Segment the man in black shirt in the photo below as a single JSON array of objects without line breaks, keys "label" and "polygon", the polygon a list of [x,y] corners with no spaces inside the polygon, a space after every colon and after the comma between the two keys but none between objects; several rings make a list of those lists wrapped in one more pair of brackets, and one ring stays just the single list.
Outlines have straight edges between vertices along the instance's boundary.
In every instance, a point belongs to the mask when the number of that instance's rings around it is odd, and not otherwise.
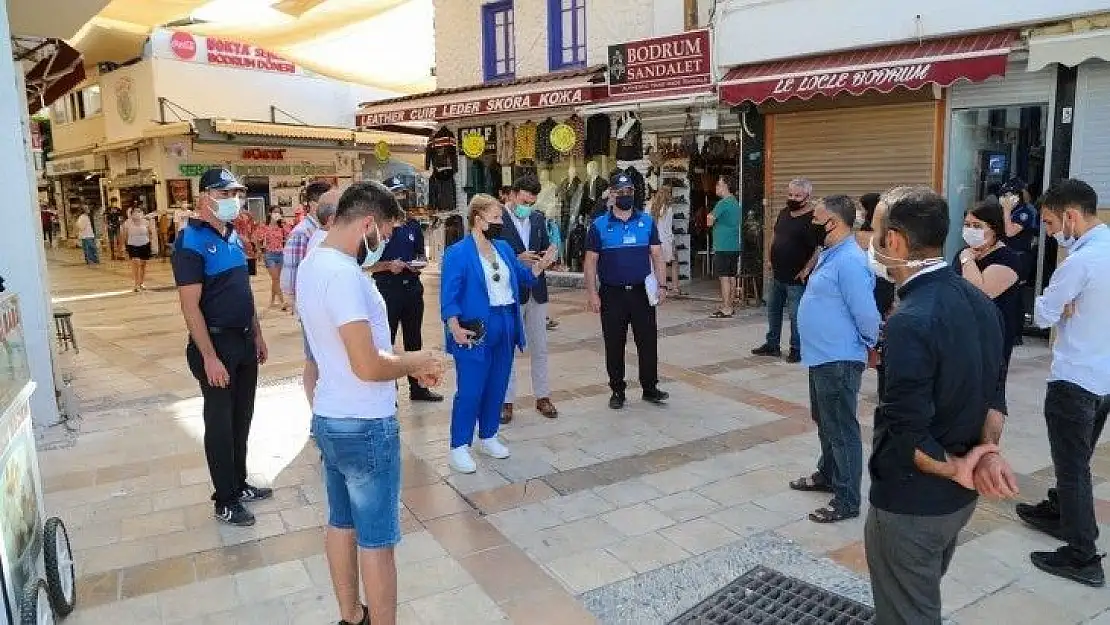
[{"label": "man in black shirt", "polygon": [[947,202],[929,189],[914,189],[890,206],[876,230],[875,255],[898,285],[899,306],[886,323],[883,359],[886,365],[886,389],[875,415],[873,450],[869,465],[872,481],[869,512],[865,527],[865,546],[876,610],[876,623],[941,623],[940,582],[952,558],[959,533],[974,512],[978,488],[984,495],[1013,497],[1017,492],[1013,474],[999,454],[998,444],[1004,419],[1004,390],[998,382],[1003,358],[1003,322],[997,307],[982,292],[958,276],[942,259],[949,223]]},{"label": "man in black shirt", "polygon": [[816,260],[817,247],[823,234],[817,234],[812,224],[813,210],[810,200],[812,185],[808,179],[798,178],[789,182],[786,209],[779,212],[774,228],[769,258],[769,263],[772,276],[766,288],[768,330],[764,344],[752,350],[753,355],[781,357],[780,346],[784,307],[788,311],[791,329],[790,350],[787,360],[792,363],[801,362],[800,347],[797,323],[797,309],[805,286],[805,282]]}]

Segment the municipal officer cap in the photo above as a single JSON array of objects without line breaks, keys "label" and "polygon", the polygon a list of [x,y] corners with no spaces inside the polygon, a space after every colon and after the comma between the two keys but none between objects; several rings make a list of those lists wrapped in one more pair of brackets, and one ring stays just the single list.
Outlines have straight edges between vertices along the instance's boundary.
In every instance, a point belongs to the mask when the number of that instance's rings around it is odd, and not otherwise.
[{"label": "municipal officer cap", "polygon": [[396,193],[401,191],[405,191],[407,187],[400,176],[393,176],[383,181],[383,185],[388,188],[390,192]]},{"label": "municipal officer cap", "polygon": [[1010,193],[1018,194],[1027,189],[1027,185],[1021,178],[1014,176],[1000,188],[1000,194],[1003,195]]},{"label": "municipal officer cap", "polygon": [[200,191],[205,191],[213,189],[218,190],[237,190],[246,188],[229,170],[222,168],[213,168],[206,171],[201,177],[199,185]]},{"label": "municipal officer cap", "polygon": [[618,173],[613,179],[611,186],[617,189],[628,188],[636,186],[635,185],[630,175],[623,173]]}]

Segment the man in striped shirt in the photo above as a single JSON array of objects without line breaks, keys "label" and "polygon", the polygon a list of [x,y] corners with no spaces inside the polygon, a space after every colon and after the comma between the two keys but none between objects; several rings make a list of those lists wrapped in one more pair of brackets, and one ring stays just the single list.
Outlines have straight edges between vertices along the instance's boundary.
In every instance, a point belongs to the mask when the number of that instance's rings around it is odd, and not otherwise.
[{"label": "man in striped shirt", "polygon": [[[331,189],[327,182],[317,181],[307,185],[304,193],[308,214],[292,231],[287,239],[283,252],[283,262],[280,277],[280,286],[290,310],[296,312],[296,284],[297,272],[309,249],[309,242],[320,226],[317,215],[321,197]],[[302,378],[307,398],[311,404],[318,375],[317,369],[305,340],[305,365]]]}]

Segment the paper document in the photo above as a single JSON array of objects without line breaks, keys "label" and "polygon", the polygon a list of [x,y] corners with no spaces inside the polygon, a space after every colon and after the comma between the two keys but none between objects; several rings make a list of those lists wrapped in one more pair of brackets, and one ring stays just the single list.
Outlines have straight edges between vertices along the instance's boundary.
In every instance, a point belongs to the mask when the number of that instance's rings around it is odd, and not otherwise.
[{"label": "paper document", "polygon": [[659,292],[660,286],[658,281],[653,273],[649,273],[644,282],[645,287],[648,300],[651,306],[657,306],[659,303]]}]

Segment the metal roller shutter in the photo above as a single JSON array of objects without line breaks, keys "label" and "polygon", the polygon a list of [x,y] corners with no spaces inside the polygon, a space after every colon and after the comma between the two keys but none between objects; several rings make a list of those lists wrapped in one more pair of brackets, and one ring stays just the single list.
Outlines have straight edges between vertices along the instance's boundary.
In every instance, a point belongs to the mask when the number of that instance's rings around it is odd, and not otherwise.
[{"label": "metal roller shutter", "polygon": [[793,178],[804,177],[813,181],[815,196],[845,194],[854,197],[870,192],[881,192],[893,186],[908,184],[933,185],[936,154],[936,103],[918,103],[778,114],[774,116],[771,155],[770,215],[765,223],[771,227],[779,209],[785,205],[786,184]]},{"label": "metal roller shutter", "polygon": [[1002,107],[1029,104],[1047,103],[1052,102],[1056,79],[1055,65],[1036,72],[1027,72],[1025,61],[1011,61],[1008,66],[1005,77],[995,77],[979,83],[958,82],[949,89],[949,100],[953,109],[986,107]]},{"label": "metal roller shutter", "polygon": [[1098,192],[1100,209],[1110,208],[1110,104],[1110,63],[1093,63],[1080,66],[1078,76],[1072,148],[1071,176],[1087,181]]}]

